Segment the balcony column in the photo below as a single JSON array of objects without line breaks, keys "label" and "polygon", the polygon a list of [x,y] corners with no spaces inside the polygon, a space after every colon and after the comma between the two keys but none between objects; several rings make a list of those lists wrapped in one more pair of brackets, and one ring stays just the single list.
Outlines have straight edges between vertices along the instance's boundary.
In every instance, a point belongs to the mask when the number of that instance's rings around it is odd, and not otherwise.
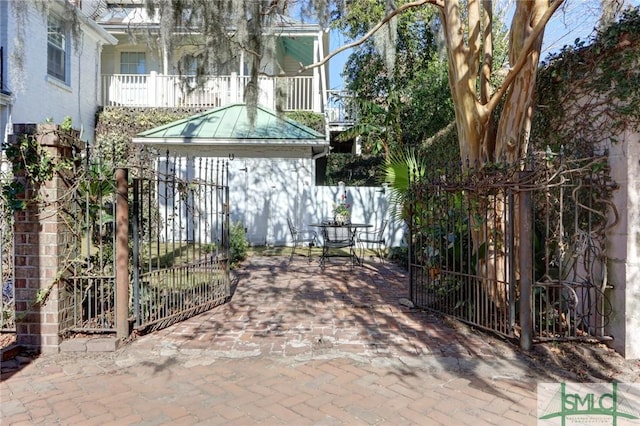
[{"label": "balcony column", "polygon": [[230,100],[229,98],[230,103],[237,103],[238,101],[238,95],[239,95],[238,91],[239,83],[238,74],[234,72],[231,73],[230,84]]},{"label": "balcony column", "polygon": [[[326,74],[326,68],[323,64],[323,66],[319,67],[320,81],[320,86],[318,94],[317,106],[313,111],[322,113],[326,112],[328,96],[328,80]],[[314,61],[318,62],[325,58],[324,57],[325,46],[324,45],[324,31],[319,31],[317,37],[318,45],[317,50],[313,53],[316,57]]]},{"label": "balcony column", "polygon": [[147,105],[153,106],[157,106],[156,100],[157,96],[157,89],[158,75],[156,71],[151,71],[147,83]]},{"label": "balcony column", "polygon": [[[314,112],[321,112],[320,93],[320,74],[317,66],[313,68],[312,90],[311,94],[312,98],[311,100],[312,106]],[[314,41],[314,45],[313,49],[314,53],[314,62],[318,62],[319,42],[316,38]]]}]

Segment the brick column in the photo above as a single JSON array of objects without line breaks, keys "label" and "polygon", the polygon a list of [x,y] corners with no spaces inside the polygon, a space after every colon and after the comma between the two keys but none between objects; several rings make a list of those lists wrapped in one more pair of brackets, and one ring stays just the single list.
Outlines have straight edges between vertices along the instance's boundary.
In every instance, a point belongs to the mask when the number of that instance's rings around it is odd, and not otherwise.
[{"label": "brick column", "polygon": [[[58,352],[64,320],[68,316],[66,310],[71,309],[70,296],[59,279],[63,274],[63,267],[72,241],[70,231],[59,201],[69,188],[62,174],[56,173],[51,180],[37,187],[29,187],[23,176],[16,176],[17,180],[22,180],[27,189],[21,195],[27,202],[26,208],[15,213],[14,241],[15,253],[15,295],[17,343],[23,347],[40,352]],[[47,125],[18,124],[14,126],[15,144],[26,135],[30,137],[35,134],[39,143],[53,158],[55,162],[72,156],[71,138],[60,138],[57,126]]]}]

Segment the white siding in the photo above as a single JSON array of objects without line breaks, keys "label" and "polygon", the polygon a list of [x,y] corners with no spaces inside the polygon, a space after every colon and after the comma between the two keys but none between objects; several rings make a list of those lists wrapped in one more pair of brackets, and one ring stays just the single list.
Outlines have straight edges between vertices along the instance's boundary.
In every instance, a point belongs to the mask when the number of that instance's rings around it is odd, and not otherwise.
[{"label": "white siding", "polygon": [[[3,2],[9,4],[5,11],[8,16],[7,22],[6,69],[7,90],[12,91],[13,99],[11,114],[13,123],[42,123],[49,119],[56,123],[61,123],[67,116],[71,116],[74,128],[83,129],[83,139],[93,141],[95,116],[99,102],[100,49],[101,41],[94,31],[81,31],[77,41],[70,36],[69,59],[67,63],[69,79],[68,84],[47,76],[47,17],[33,6],[28,7],[28,26],[25,32],[24,47],[19,53],[15,38],[20,24],[15,14],[15,6],[20,2]],[[17,69],[12,58],[15,54],[22,56],[24,61],[22,70]],[[54,12],[56,3],[49,5]]]}]

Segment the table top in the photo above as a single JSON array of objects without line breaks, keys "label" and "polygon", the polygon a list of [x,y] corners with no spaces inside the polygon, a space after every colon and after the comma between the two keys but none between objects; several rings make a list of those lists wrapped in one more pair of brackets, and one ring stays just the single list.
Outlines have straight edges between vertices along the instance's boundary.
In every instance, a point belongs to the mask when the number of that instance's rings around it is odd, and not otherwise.
[{"label": "table top", "polygon": [[362,228],[366,228],[374,226],[372,224],[362,223],[350,223],[338,224],[334,222],[327,222],[325,223],[312,223],[307,226],[320,227],[343,227]]}]

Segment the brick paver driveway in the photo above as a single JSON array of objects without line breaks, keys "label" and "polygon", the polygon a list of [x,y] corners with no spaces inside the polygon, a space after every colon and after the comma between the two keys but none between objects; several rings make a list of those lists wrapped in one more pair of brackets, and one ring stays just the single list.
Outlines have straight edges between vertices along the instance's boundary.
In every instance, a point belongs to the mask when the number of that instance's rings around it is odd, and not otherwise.
[{"label": "brick paver driveway", "polygon": [[142,336],[112,353],[64,353],[42,356],[18,369],[5,369],[1,386],[3,424],[344,424],[536,424],[536,382],[546,377],[534,377],[526,362],[507,345],[473,332],[448,327],[436,316],[403,306],[400,299],[407,296],[407,279],[403,272],[392,265],[369,262],[361,268],[332,263],[323,270],[297,257],[291,264],[286,257],[258,257],[248,260],[238,272],[234,294],[230,303],[161,331]]}]

